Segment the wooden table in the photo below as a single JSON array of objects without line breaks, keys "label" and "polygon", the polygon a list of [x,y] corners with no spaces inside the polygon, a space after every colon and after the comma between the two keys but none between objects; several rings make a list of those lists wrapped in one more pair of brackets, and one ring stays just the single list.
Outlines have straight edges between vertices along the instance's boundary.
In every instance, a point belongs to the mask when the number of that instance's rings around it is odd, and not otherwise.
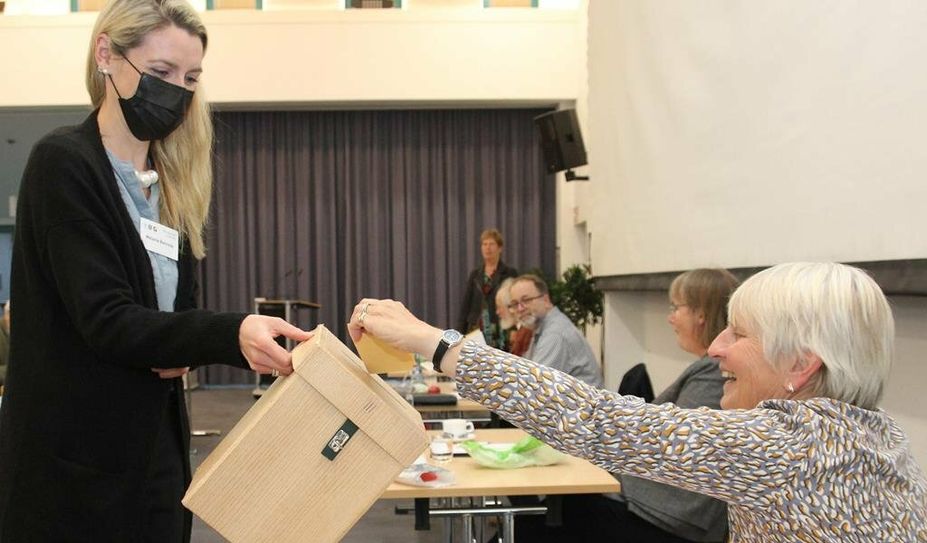
[{"label": "wooden table", "polygon": [[[424,414],[441,413],[445,412],[470,413],[478,413],[484,416],[488,416],[489,410],[485,407],[478,403],[468,399],[458,397],[457,405],[426,405],[414,404],[415,409]],[[452,381],[426,381],[429,385],[433,384],[437,384],[443,394],[456,394],[456,384]]]},{"label": "wooden table", "polygon": [[[430,415],[440,413],[453,413],[462,416],[463,413],[477,413],[487,421],[489,416],[489,410],[480,404],[471,400],[458,397],[457,403],[453,405],[431,405],[413,404],[416,409],[424,415]],[[456,383],[453,381],[439,381],[436,373],[425,377],[425,384],[430,385],[437,384],[443,394],[456,394]],[[389,373],[386,377],[394,382],[408,377],[408,373]]]},{"label": "wooden table", "polygon": [[[567,456],[558,464],[540,467],[529,467],[507,470],[487,468],[481,466],[468,456],[455,456],[451,462],[444,466],[454,472],[457,484],[442,488],[415,487],[394,482],[386,490],[380,499],[416,498],[416,516],[425,513],[434,516],[461,516],[467,521],[471,516],[490,514],[503,517],[503,541],[509,542],[514,540],[514,515],[521,513],[537,514],[545,512],[545,508],[499,507],[472,509],[427,509],[427,500],[431,498],[536,495],[549,495],[618,492],[620,488],[618,482],[611,474],[583,459]],[[477,429],[475,440],[491,442],[516,442],[526,435],[521,429]],[[423,525],[422,519],[417,518],[417,526]]]}]

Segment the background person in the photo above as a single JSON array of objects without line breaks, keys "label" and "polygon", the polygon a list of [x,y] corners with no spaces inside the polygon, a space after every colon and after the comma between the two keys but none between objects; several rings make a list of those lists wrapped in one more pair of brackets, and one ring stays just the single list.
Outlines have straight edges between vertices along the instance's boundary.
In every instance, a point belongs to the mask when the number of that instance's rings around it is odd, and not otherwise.
[{"label": "background person", "polygon": [[514,280],[510,277],[501,282],[495,296],[495,311],[499,325],[497,329],[500,335],[499,342],[502,345],[497,348],[510,352],[511,339],[517,330],[517,320],[509,310],[509,306],[511,299],[509,290]]},{"label": "background person", "polygon": [[[894,323],[887,300],[873,280],[859,269],[832,263],[797,263],[774,266],[751,277],[736,290],[729,303],[729,326],[713,341],[708,354],[718,359],[725,382],[720,410],[681,408],[671,404],[655,405],[590,386],[565,374],[469,341],[438,350],[443,332],[417,319],[396,301],[364,299],[357,305],[349,327],[355,337],[366,331],[396,347],[419,353],[439,352],[442,372],[455,377],[460,395],[478,401],[560,451],[587,459],[610,471],[646,478],[711,496],[728,503],[731,541],[793,542],[924,541],[927,537],[927,478],[912,456],[905,433],[889,416],[877,408],[893,358]],[[357,321],[362,307],[367,309],[365,322]]]},{"label": "background person", "polygon": [[503,348],[503,342],[498,331],[499,324],[495,306],[495,296],[499,286],[505,279],[517,276],[517,270],[506,265],[501,258],[504,242],[501,233],[495,229],[487,229],[482,232],[480,238],[483,264],[470,273],[465,289],[457,328],[466,334],[478,328],[482,331],[487,343],[498,348]]},{"label": "background person", "polygon": [[509,277],[501,284],[496,296],[496,313],[499,318],[500,326],[506,333],[506,347],[502,349],[518,356],[523,355],[530,346],[533,331],[519,323],[515,313],[518,304],[512,303],[510,289],[515,280]]},{"label": "background person", "polygon": [[[95,109],[82,125],[57,129],[33,147],[20,188],[12,263],[12,296],[18,300],[17,327],[12,330],[10,362],[0,419],[0,539],[5,543],[57,541],[183,542],[190,539],[191,514],[179,503],[190,480],[189,431],[180,378],[192,364],[226,363],[265,373],[291,373],[291,356],[273,340],[281,334],[298,341],[311,336],[278,318],[196,310],[195,259],[204,256],[203,229],[211,193],[211,120],[198,82],[208,36],[195,11],[183,0],[115,0],[107,3],[94,26],[85,79]],[[154,245],[142,242],[142,234],[161,233]]]},{"label": "background person", "polygon": [[595,386],[602,386],[602,372],[588,342],[568,317],[552,304],[545,281],[536,275],[526,274],[517,277],[510,290],[515,314],[520,324],[533,331],[533,337],[524,357],[538,363],[564,372]]}]

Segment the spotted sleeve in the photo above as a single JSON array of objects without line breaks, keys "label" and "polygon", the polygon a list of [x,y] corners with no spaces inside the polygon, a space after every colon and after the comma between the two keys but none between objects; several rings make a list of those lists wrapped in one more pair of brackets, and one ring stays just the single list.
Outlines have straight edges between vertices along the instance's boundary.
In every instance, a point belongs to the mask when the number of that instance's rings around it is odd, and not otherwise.
[{"label": "spotted sleeve", "polygon": [[563,373],[494,349],[468,342],[462,349],[456,375],[460,394],[484,405],[536,437],[565,453],[584,458],[609,471],[631,475],[669,484],[749,507],[766,507],[783,497],[777,495],[807,462],[807,432],[793,431],[805,423],[798,414],[769,409],[719,411],[707,408],[683,409],[671,404],[653,405],[633,396],[624,396],[588,385]]}]

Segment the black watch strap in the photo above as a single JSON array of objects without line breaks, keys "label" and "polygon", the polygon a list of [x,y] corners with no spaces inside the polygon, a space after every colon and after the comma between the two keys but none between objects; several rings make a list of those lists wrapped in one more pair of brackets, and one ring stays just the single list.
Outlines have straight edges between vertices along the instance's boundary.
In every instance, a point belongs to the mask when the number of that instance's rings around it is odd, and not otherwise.
[{"label": "black watch strap", "polygon": [[441,372],[441,362],[448,349],[462,341],[463,335],[459,332],[452,329],[444,331],[432,358],[432,362],[435,372]]}]

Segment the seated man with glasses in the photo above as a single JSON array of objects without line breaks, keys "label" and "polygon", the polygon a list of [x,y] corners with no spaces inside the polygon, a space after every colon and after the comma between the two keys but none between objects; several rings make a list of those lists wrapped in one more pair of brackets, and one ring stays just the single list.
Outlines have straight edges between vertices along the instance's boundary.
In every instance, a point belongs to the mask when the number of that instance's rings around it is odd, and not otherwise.
[{"label": "seated man with glasses", "polygon": [[564,372],[597,387],[603,387],[603,382],[600,367],[586,339],[572,322],[551,302],[547,285],[541,278],[527,273],[516,278],[510,289],[511,301],[509,309],[522,325],[533,330],[534,334],[530,346],[523,357]]}]

